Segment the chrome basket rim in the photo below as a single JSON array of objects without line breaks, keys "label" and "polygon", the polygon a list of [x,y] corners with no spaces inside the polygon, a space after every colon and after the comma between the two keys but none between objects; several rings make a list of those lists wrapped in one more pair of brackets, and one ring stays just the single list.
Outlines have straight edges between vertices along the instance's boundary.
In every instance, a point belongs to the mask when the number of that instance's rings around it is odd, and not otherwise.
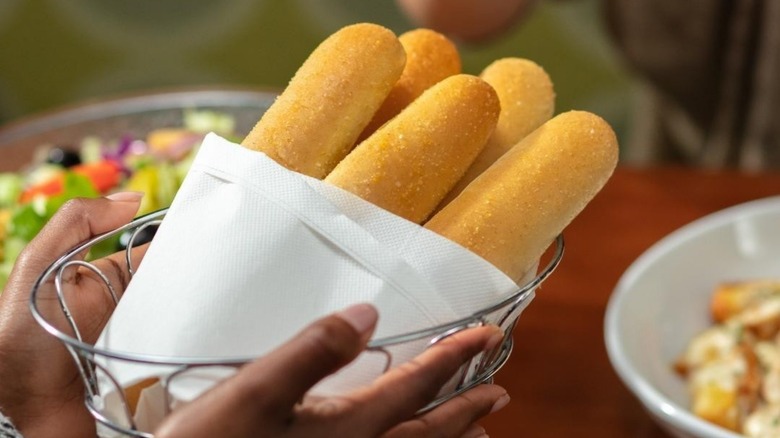
[{"label": "chrome basket rim", "polygon": [[[168,212],[165,208],[137,218],[127,224],[92,238],[75,247],[60,257],[41,274],[33,285],[28,305],[35,320],[42,328],[68,346],[89,354],[109,358],[156,365],[194,365],[198,366],[242,364],[254,360],[256,356],[225,358],[176,357],[116,351],[100,348],[68,335],[47,321],[37,307],[38,292],[41,286],[59,269],[75,255],[82,252],[95,244],[105,240],[116,234],[154,220],[159,220]],[[496,311],[513,303],[520,304],[552,274],[561,262],[565,248],[565,241],[561,233],[554,240],[555,249],[548,262],[533,279],[523,285],[518,285],[518,289],[501,301],[477,311],[466,317],[446,323],[405,333],[385,337],[373,340],[368,343],[368,349],[376,349],[420,339],[445,332],[456,331],[484,323],[483,316]],[[126,259],[129,263],[129,246],[128,246]]]}]

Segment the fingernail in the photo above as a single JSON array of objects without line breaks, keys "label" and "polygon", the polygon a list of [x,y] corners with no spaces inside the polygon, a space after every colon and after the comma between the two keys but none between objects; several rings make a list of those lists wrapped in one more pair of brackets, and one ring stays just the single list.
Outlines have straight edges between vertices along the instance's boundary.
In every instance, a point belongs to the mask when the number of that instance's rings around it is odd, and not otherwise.
[{"label": "fingernail", "polygon": [[489,438],[484,428],[478,425],[472,425],[461,438]]},{"label": "fingernail", "polygon": [[119,192],[107,195],[105,198],[116,202],[136,202],[140,200],[144,196],[144,192],[128,191],[123,192]]},{"label": "fingernail", "polygon": [[500,410],[506,406],[510,401],[510,397],[508,394],[504,394],[498,399],[496,401],[493,405],[491,409],[490,413],[493,413]]},{"label": "fingernail", "polygon": [[362,303],[360,304],[353,305],[338,313],[338,316],[344,320],[354,328],[359,334],[365,334],[372,331],[378,319],[378,314],[375,308],[370,304]]}]

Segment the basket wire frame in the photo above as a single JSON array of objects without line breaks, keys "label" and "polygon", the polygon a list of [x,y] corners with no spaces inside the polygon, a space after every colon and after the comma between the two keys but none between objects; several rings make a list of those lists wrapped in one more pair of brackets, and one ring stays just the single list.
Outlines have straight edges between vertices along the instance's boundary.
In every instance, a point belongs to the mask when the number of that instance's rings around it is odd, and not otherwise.
[{"label": "basket wire frame", "polygon": [[[95,358],[110,359],[148,365],[175,366],[175,370],[160,381],[165,392],[166,407],[170,413],[172,401],[169,389],[172,381],[188,371],[208,367],[220,367],[237,368],[255,359],[255,357],[232,358],[219,360],[193,357],[172,358],[165,356],[129,353],[102,349],[85,342],[67,303],[63,289],[63,274],[68,269],[88,269],[97,275],[105,285],[105,291],[116,306],[119,300],[116,290],[104,273],[92,263],[82,260],[81,256],[94,245],[126,232],[132,233],[124,256],[130,276],[134,275],[132,253],[136,238],[144,228],[161,223],[167,208],[138,218],[123,226],[95,237],[70,250],[46,269],[33,286],[29,306],[35,320],[49,333],[61,341],[72,356],[85,386],[85,402],[87,408],[98,423],[114,431],[131,437],[153,438],[153,434],[139,429],[134,419],[123,388],[100,361]],[[457,321],[408,333],[373,340],[368,343],[367,353],[384,357],[383,372],[387,372],[393,365],[392,347],[413,342],[424,342],[427,348],[463,330],[492,323],[497,325],[505,332],[504,341],[490,351],[480,353],[461,367],[448,386],[452,389],[442,394],[417,413],[426,412],[480,384],[489,382],[510,357],[513,347],[512,333],[520,312],[528,304],[533,292],[559,266],[564,250],[564,238],[560,235],[555,239],[553,251],[546,264],[532,280],[501,301]],[[71,333],[67,333],[53,324],[41,312],[37,304],[44,285],[53,278],[57,299]],[[98,384],[98,373],[103,375],[119,396],[124,417],[121,423],[103,413],[103,402]]]}]

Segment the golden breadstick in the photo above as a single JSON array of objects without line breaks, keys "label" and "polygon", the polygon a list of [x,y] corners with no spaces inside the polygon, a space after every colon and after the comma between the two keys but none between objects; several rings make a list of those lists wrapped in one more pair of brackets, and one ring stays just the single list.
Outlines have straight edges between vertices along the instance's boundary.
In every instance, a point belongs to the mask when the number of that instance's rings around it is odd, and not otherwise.
[{"label": "golden breadstick", "polygon": [[406,55],[406,64],[402,74],[359,138],[358,142],[367,138],[382,125],[395,116],[430,87],[447,77],[460,73],[461,69],[461,60],[456,46],[442,34],[426,29],[416,29],[403,34],[398,38],[404,48]]},{"label": "golden breadstick", "polygon": [[159,379],[155,377],[151,377],[140,381],[124,389],[125,399],[128,405],[130,412],[134,415],[136,411],[138,403],[140,399],[141,392],[145,389],[159,382]]},{"label": "golden breadstick", "polygon": [[530,134],[469,185],[461,194],[434,216],[425,227],[464,246],[482,257],[516,280],[535,264],[552,241],[586,205],[605,184],[617,164],[618,144],[614,133],[605,120],[588,112],[572,111],[555,117]]},{"label": "golden breadstick", "polygon": [[482,148],[495,126],[500,109],[498,98],[490,85],[475,76],[460,74],[445,79],[427,90],[403,111],[354,149],[325,180],[411,221],[419,223],[426,219],[471,163]]},{"label": "golden breadstick", "polygon": [[502,108],[496,128],[481,153],[477,157],[464,176],[442,202],[438,208],[442,208],[458,195],[467,185],[505,153],[519,142],[527,135],[552,117],[555,103],[555,95],[552,82],[546,72],[537,64],[529,60],[517,58],[505,58],[493,62],[479,75],[496,90]]},{"label": "golden breadstick", "polygon": [[364,23],[345,27],[333,34],[317,47],[296,73],[287,87],[244,140],[242,146],[263,152],[287,168],[317,178],[323,178],[349,152],[358,137],[400,76],[405,64],[405,53],[399,41],[391,31],[378,25]]}]

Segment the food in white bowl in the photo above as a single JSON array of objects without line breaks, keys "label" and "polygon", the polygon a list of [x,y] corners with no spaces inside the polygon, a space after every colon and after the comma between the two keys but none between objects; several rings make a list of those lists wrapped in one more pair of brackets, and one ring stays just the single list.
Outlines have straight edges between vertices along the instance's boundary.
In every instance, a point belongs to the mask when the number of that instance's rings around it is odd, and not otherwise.
[{"label": "food in white bowl", "polygon": [[655,419],[667,430],[679,437],[735,438],[739,434],[695,416],[690,408],[692,402],[687,383],[675,370],[674,366],[693,338],[712,325],[710,306],[713,291],[721,283],[780,277],[780,196],[743,204],[709,215],[681,228],[660,241],[638,258],[622,276],[608,305],[605,322],[605,339],[610,360],[619,376]]},{"label": "food in white bowl", "polygon": [[677,371],[687,379],[692,399],[691,408],[697,416],[752,438],[780,436],[780,343],[777,338],[780,333],[780,282],[773,280],[756,280],[752,281],[729,282],[719,285],[712,294],[710,311],[714,324],[695,336],[675,364]]}]

